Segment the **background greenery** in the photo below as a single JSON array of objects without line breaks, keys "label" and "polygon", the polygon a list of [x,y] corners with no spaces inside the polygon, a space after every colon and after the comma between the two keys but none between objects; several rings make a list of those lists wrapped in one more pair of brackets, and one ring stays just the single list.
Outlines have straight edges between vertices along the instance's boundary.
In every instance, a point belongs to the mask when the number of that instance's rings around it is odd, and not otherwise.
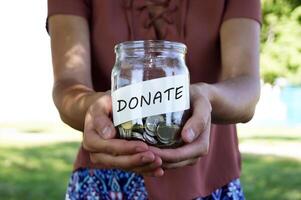
[{"label": "background greenery", "polygon": [[278,77],[286,78],[290,84],[301,84],[301,0],[262,0],[263,18],[263,22],[261,40],[261,73],[264,81],[273,84]]},{"label": "background greenery", "polygon": [[[65,127],[61,129],[49,130],[49,128],[29,129],[24,126],[18,126],[18,129],[9,131],[7,126],[0,126],[0,200],[56,200],[63,199],[72,168],[72,164],[79,146],[81,134]],[[300,188],[301,182],[301,154],[292,157],[287,149],[296,150],[301,146],[301,141],[300,128],[288,128],[284,127],[266,128],[252,128],[239,126],[238,131],[242,153],[243,168],[242,181],[247,199],[254,200],[297,200],[301,199],[301,192]],[[273,150],[271,155],[263,152],[261,148]],[[251,152],[244,151],[245,147],[250,147],[256,151]],[[11,140],[16,137],[23,141]],[[277,155],[277,152],[282,153],[282,156]]]}]

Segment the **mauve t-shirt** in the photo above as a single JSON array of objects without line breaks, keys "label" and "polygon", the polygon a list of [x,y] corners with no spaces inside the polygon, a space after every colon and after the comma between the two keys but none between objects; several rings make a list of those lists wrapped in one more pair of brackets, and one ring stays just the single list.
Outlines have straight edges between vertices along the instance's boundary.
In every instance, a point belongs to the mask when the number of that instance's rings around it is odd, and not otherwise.
[{"label": "mauve t-shirt", "polygon": [[[221,69],[220,28],[224,21],[233,18],[248,18],[260,22],[261,18],[260,0],[172,0],[168,1],[154,0],[48,0],[48,17],[58,14],[76,15],[84,18],[89,22],[91,39],[92,76],[93,86],[96,91],[105,91],[110,90],[110,80],[111,71],[115,61],[114,48],[116,44],[124,41],[133,40],[159,39],[182,42],[188,46],[188,53],[186,59],[191,78],[191,83],[201,82],[212,83],[217,82],[220,75]],[[241,162],[235,125],[220,125],[212,124],[211,128],[210,147],[208,155],[204,157],[195,165],[166,171],[165,176],[157,178],[144,177],[149,199],[162,200],[187,200],[211,194],[215,189],[219,188],[240,176]],[[101,168],[101,166],[92,164],[89,158],[89,153],[81,147],[74,164],[74,170],[81,168]],[[158,13],[150,9],[152,4],[160,4]]]}]

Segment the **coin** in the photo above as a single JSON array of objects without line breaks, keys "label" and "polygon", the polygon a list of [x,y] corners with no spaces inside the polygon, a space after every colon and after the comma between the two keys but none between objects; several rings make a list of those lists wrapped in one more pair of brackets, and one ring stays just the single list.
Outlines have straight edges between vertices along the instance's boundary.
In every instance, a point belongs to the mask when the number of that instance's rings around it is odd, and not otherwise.
[{"label": "coin", "polygon": [[164,123],[159,123],[157,127],[157,136],[159,141],[163,143],[170,143],[174,142],[178,133],[180,129],[180,127],[176,125],[168,125],[168,126]]},{"label": "coin", "polygon": [[145,132],[144,131],[143,136],[144,138],[147,143],[154,145],[158,143],[158,142],[155,138],[150,136]]},{"label": "coin", "polygon": [[156,132],[157,127],[159,123],[164,122],[164,117],[161,115],[157,115],[155,116],[151,116],[146,118],[146,123],[145,121],[146,128],[152,132]]},{"label": "coin", "polygon": [[146,134],[147,134],[152,137],[155,137],[156,136],[155,132],[153,132],[151,131],[147,129],[149,128],[145,128],[145,130]]},{"label": "coin", "polygon": [[184,113],[184,111],[179,111],[177,112],[173,112],[172,115],[173,123],[179,125],[181,124],[183,115]]},{"label": "coin", "polygon": [[145,139],[142,135],[142,134],[136,132],[132,132],[132,138],[138,139],[144,141],[145,141]]},{"label": "coin", "polygon": [[141,134],[143,134],[144,131],[143,126],[144,125],[135,124],[132,129],[133,132],[137,132]]},{"label": "coin", "polygon": [[132,130],[130,129],[125,129],[120,126],[118,128],[120,137],[126,139],[130,139],[132,136]]},{"label": "coin", "polygon": [[130,129],[124,129],[124,133],[125,131],[126,138],[130,139],[132,136],[132,130]]},{"label": "coin", "polygon": [[126,122],[122,124],[121,125],[123,129],[132,129],[133,125],[132,121],[127,121],[129,122]]},{"label": "coin", "polygon": [[118,127],[119,133],[119,137],[122,138],[126,138],[126,135],[123,128],[120,126]]},{"label": "coin", "polygon": [[166,141],[159,138],[158,137],[159,142],[165,145],[168,145],[172,142],[170,141]]},{"label": "coin", "polygon": [[143,134],[144,130],[144,127],[142,119],[137,119],[132,121],[134,125],[133,124],[132,130],[133,132],[137,132],[141,134]]},{"label": "coin", "polygon": [[165,116],[165,121],[167,125],[171,125],[172,123],[172,121],[173,113],[166,113]]}]

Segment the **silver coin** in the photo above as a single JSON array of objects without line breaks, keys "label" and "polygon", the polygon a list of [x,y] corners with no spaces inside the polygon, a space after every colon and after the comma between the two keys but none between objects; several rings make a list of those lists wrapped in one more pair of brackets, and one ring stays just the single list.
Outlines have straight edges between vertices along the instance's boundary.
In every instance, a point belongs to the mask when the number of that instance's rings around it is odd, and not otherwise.
[{"label": "silver coin", "polygon": [[132,136],[132,130],[130,129],[125,129],[121,127],[123,126],[119,126],[118,128],[119,132],[121,138],[128,139],[130,139]]},{"label": "silver coin", "polygon": [[165,121],[167,125],[171,125],[172,123],[172,121],[173,113],[166,113],[165,116]]},{"label": "silver coin", "polygon": [[158,143],[158,142],[155,138],[150,136],[145,132],[144,131],[143,136],[144,138],[147,143],[154,145]]},{"label": "silver coin", "polygon": [[180,125],[182,121],[182,116],[183,118],[184,111],[181,111],[177,112],[173,112],[172,115],[172,120],[174,124]]},{"label": "silver coin", "polygon": [[160,123],[157,128],[157,136],[159,141],[163,143],[171,143],[175,141],[178,133],[180,129],[180,127],[176,125],[168,125],[168,126],[164,123]]},{"label": "silver coin", "polygon": [[146,118],[146,120],[145,124],[147,129],[152,132],[156,132],[157,127],[159,123],[164,122],[164,117],[161,115],[157,115],[155,116],[151,116]]},{"label": "silver coin", "polygon": [[145,128],[145,130],[146,134],[147,134],[152,137],[155,137],[156,135],[156,133],[149,130],[147,129],[149,128]]},{"label": "silver coin", "polygon": [[123,128],[120,126],[118,127],[119,133],[119,137],[122,138],[126,138],[126,135]]},{"label": "silver coin", "polygon": [[158,140],[161,144],[161,146],[166,147],[171,146],[177,142],[175,140],[169,141],[160,139],[159,137]]},{"label": "silver coin", "polygon": [[130,129],[124,129],[124,131],[126,135],[127,138],[132,138],[132,130]]},{"label": "silver coin", "polygon": [[175,140],[171,141],[165,141],[158,138],[158,140],[161,144],[162,147],[169,147],[176,143],[176,141]]},{"label": "silver coin", "polygon": [[132,138],[140,140],[145,141],[145,139],[142,134],[136,132],[132,132]]},{"label": "silver coin", "polygon": [[159,142],[165,145],[167,145],[171,144],[172,141],[166,141],[162,140],[159,138],[158,137]]}]

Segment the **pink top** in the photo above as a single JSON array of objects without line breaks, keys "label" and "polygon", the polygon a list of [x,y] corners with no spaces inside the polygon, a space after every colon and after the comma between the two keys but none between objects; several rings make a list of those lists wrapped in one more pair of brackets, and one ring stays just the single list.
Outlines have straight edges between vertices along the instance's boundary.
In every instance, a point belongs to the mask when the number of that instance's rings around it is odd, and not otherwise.
[{"label": "pink top", "polygon": [[[86,19],[90,23],[92,62],[92,76],[95,91],[105,91],[110,89],[110,79],[111,71],[115,61],[114,45],[121,42],[131,40],[160,39],[183,42],[188,46],[188,52],[186,61],[191,75],[191,83],[202,82],[213,83],[218,81],[221,67],[220,37],[219,33],[222,22],[232,18],[250,18],[260,23],[261,17],[260,0],[172,0],[166,1],[160,0],[48,0],[48,16],[59,14],[68,14],[80,16]],[[235,125],[216,125],[212,123],[209,154],[201,159],[196,165],[167,171],[162,178],[154,178],[144,177],[150,199],[161,200],[181,200],[190,199],[211,194],[215,189],[219,188],[240,176],[241,162]],[[91,163],[88,152],[81,147],[78,153],[74,166],[74,170],[81,168],[102,168]],[[158,12],[154,13],[149,9],[149,5],[155,3],[161,4]]]}]

